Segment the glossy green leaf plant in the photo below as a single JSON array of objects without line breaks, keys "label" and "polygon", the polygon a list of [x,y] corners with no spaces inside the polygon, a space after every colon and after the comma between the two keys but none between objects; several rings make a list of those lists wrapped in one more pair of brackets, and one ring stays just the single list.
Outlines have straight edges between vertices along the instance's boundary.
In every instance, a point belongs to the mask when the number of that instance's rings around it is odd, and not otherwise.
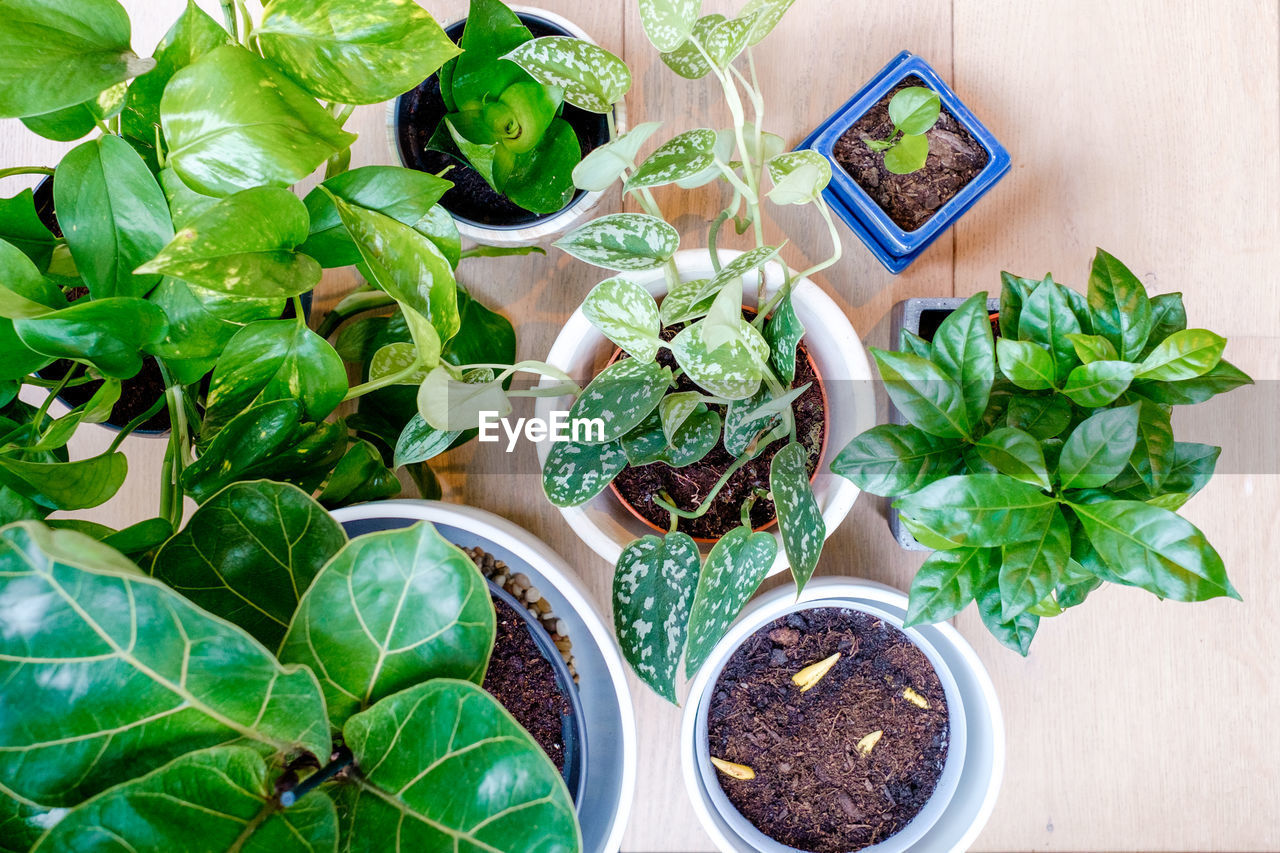
[{"label": "glossy green leaf plant", "polygon": [[212,496],[158,551],[137,561],[81,533],[24,521],[0,528],[0,683],[0,851],[215,850],[237,851],[402,850],[579,851],[582,843],[570,794],[551,760],[499,702],[481,688],[495,636],[495,615],[483,577],[469,557],[426,523],[347,539],[341,527],[309,495],[288,484],[259,481],[234,484]]},{"label": "glossy green leaf plant", "polygon": [[446,62],[439,76],[441,95],[448,111],[435,130],[429,145],[464,160],[476,170],[493,189],[521,207],[535,213],[553,213],[564,207],[575,194],[571,173],[583,157],[577,133],[562,114],[566,104],[607,116],[612,129],[614,107],[630,89],[631,77],[626,65],[614,55],[588,42],[564,37],[535,38],[516,14],[500,0],[472,0],[461,40],[462,54]]},{"label": "glossy green leaf plant", "polygon": [[[201,501],[235,481],[270,476],[295,483],[331,507],[400,493],[395,469],[404,466],[427,497],[440,492],[427,460],[470,437],[428,432],[417,412],[417,383],[438,364],[514,362],[515,336],[510,323],[471,298],[455,279],[463,256],[501,253],[485,246],[464,254],[454,222],[437,203],[452,183],[434,175],[385,166],[348,167],[353,135],[343,128],[353,106],[394,97],[436,71],[459,50],[419,5],[395,0],[271,0],[256,23],[241,3],[225,2],[225,26],[189,3],[149,60],[129,52],[130,22],[116,0],[21,4],[24,13],[0,16],[0,77],[13,81],[0,98],[0,116],[20,116],[31,130],[53,139],[84,140],[56,166],[0,169],[0,175],[50,175],[56,222],[42,221],[30,189],[0,203],[0,523],[43,519],[55,511],[94,507],[114,496],[128,473],[121,442],[154,416],[168,415],[169,433],[157,517],[126,534],[75,521],[53,521],[135,549],[155,544],[180,523],[184,494]],[[100,455],[71,460],[66,447],[82,424],[106,422],[121,396],[148,369],[161,383]],[[303,300],[329,268],[356,267],[364,283],[309,328]],[[94,390],[62,416],[51,415],[54,398],[83,385]],[[324,166],[327,179],[301,200],[289,187]],[[45,394],[37,406],[18,396],[24,388]]]},{"label": "glossy green leaf plant", "polygon": [[904,330],[898,353],[872,349],[887,392],[908,423],[876,426],[854,439],[832,463],[832,469],[872,494],[894,496],[904,524],[921,543],[935,549],[912,581],[907,625],[949,620],[974,600],[984,624],[1001,643],[1026,655],[1042,618],[1060,615],[1106,582],[1145,589],[1163,599],[1191,602],[1238,594],[1228,579],[1222,558],[1198,529],[1175,512],[1211,479],[1221,448],[1175,440],[1171,417],[1175,406],[1196,404],[1252,381],[1222,356],[1227,340],[1205,329],[1190,329],[1180,293],[1149,296],[1141,282],[1118,260],[1100,249],[1094,259],[1086,298],[1046,277],[1042,282],[1004,274],[999,314],[1000,339],[994,338],[983,292],[969,299],[945,319],[929,342]]},{"label": "glossy green leaf plant", "polygon": [[889,101],[888,111],[893,127],[892,133],[885,139],[864,139],[864,143],[872,150],[883,152],[886,170],[895,174],[909,174],[924,167],[929,151],[927,133],[937,122],[941,109],[941,102],[938,94],[926,87],[913,86],[900,89]]}]

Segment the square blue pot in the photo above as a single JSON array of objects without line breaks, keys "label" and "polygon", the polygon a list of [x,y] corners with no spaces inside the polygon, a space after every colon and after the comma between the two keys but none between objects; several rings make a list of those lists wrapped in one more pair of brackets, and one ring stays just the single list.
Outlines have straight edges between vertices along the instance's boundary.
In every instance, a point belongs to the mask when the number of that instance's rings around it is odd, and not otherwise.
[{"label": "square blue pot", "polygon": [[[1011,164],[1009,154],[925,60],[904,50],[887,65],[840,109],[823,122],[798,148],[818,151],[831,162],[833,178],[824,195],[831,207],[865,244],[887,269],[896,274],[912,263],[925,249],[1007,173]],[[919,77],[939,95],[943,106],[987,151],[989,160],[985,168],[940,208],[918,229],[908,232],[901,229],[857,183],[835,159],[833,151],[835,143],[851,126],[904,79],[913,76]]]}]

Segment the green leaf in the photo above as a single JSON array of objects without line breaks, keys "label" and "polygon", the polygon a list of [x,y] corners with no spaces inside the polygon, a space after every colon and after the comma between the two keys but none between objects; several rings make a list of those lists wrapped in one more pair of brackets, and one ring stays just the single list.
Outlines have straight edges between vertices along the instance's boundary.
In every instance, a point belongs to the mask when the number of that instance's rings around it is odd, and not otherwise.
[{"label": "green leaf", "polygon": [[259,187],[234,194],[212,206],[182,227],[171,242],[152,260],[138,268],[137,272],[165,274],[214,291],[240,297],[281,298],[299,295],[312,289],[320,281],[322,270],[315,260],[296,251],[308,236],[308,216],[304,204],[289,191],[270,187]]},{"label": "green leaf", "polygon": [[95,98],[83,103],[41,115],[22,117],[21,122],[33,133],[54,141],[69,142],[81,139],[98,127],[98,122],[118,115],[123,107],[128,86],[124,83],[119,83],[102,92]]},{"label": "green leaf", "polygon": [[0,678],[6,686],[0,705],[0,770],[9,794],[50,806],[72,805],[121,781],[149,771],[192,750],[238,741],[264,753],[308,751],[324,760],[331,749],[323,702],[315,677],[307,670],[281,666],[270,652],[239,629],[200,610],[156,580],[146,577],[115,551],[71,530],[54,532],[29,521],[0,530],[0,611],[24,618],[21,631],[0,632]]},{"label": "green leaf", "polygon": [[941,102],[938,94],[925,87],[913,86],[898,90],[891,99],[888,108],[890,118],[897,129],[906,135],[922,135],[932,128],[938,119],[941,108]]},{"label": "green leaf", "polygon": [[128,468],[124,453],[113,452],[72,462],[43,462],[25,461],[0,454],[0,482],[38,502],[60,510],[77,510],[99,506],[115,495],[123,484]]},{"label": "green leaf", "polygon": [[369,501],[378,501],[393,498],[401,493],[401,485],[395,474],[384,462],[381,451],[368,440],[361,440],[353,442],[330,476],[318,498],[325,507],[334,508]]},{"label": "green leaf", "polygon": [[[249,747],[228,746],[189,753],[150,773],[103,792],[63,815],[33,849],[42,853],[109,853],[123,849],[136,850],[190,849],[194,843],[207,850],[241,850],[250,853],[305,853],[336,848],[339,822],[333,802],[325,792],[315,792],[287,810],[274,807],[275,781],[262,757]],[[198,843],[193,836],[193,829],[199,833]]]},{"label": "green leaf", "polygon": [[154,61],[139,58],[130,48],[131,29],[127,11],[115,0],[8,0],[0,26],[0,54],[6,58],[0,73],[0,118],[40,115],[89,101],[114,85],[151,70]]},{"label": "green leaf", "polygon": [[113,136],[104,136],[81,145],[69,152],[58,166],[54,189],[58,218],[76,264],[95,299],[116,296],[143,297],[159,280],[159,275],[136,275],[133,270],[153,258],[174,237],[165,196],[139,155],[125,141]]},{"label": "green leaf", "polygon": [[1224,359],[1213,368],[1198,378],[1169,382],[1157,382],[1137,379],[1131,387],[1133,393],[1157,403],[1169,405],[1190,405],[1203,402],[1218,394],[1253,383],[1251,377]]},{"label": "green leaf", "polygon": [[986,305],[986,292],[981,292],[969,298],[944,319],[934,334],[932,346],[933,361],[957,383],[963,396],[966,422],[971,425],[980,423],[988,404],[995,371],[995,356],[994,341]]},{"label": "green leaf", "polygon": [[1010,427],[1020,429],[1032,435],[1035,439],[1044,440],[1057,436],[1065,430],[1070,423],[1072,412],[1072,404],[1067,398],[1056,395],[1035,397],[1015,396],[1011,399],[1006,411],[1006,421]]},{"label": "green leaf", "polygon": [[204,428],[210,436],[241,412],[258,403],[281,399],[295,399],[303,404],[305,417],[309,420],[323,420],[341,403],[348,389],[346,370],[339,355],[328,342],[297,320],[266,320],[245,325],[227,344],[214,370],[207,394]]},{"label": "green leaf", "polygon": [[693,80],[700,79],[710,73],[711,67],[702,53],[694,43],[695,39],[700,44],[705,46],[713,30],[727,19],[723,14],[713,13],[698,18],[692,29],[692,37],[684,40],[672,50],[661,52],[661,59],[674,72],[683,78]]},{"label": "green leaf", "polygon": [[511,413],[512,407],[501,382],[483,378],[483,374],[464,375],[463,381],[455,380],[442,365],[432,370],[422,382],[417,395],[418,410],[428,425],[444,431],[462,431],[479,427],[483,413],[494,412],[499,419]]},{"label": "green leaf", "polygon": [[67,308],[67,301],[58,287],[44,277],[28,257],[14,245],[0,240],[0,317],[14,319],[44,316],[55,310]]},{"label": "green leaf", "polygon": [[628,170],[633,170],[639,150],[652,134],[661,126],[661,122],[647,122],[639,125],[616,139],[589,152],[575,168],[572,173],[574,184],[577,188],[589,192],[600,192],[606,190]]},{"label": "green leaf", "polygon": [[514,83],[530,79],[527,73],[513,62],[501,58],[532,38],[532,34],[515,13],[499,0],[472,0],[460,44],[463,54],[445,65],[441,72],[442,88],[446,105],[452,104],[451,109],[471,109],[498,98],[503,91]]},{"label": "green leaf", "polygon": [[81,300],[65,308],[36,317],[14,320],[14,328],[23,344],[31,350],[47,356],[80,360],[91,364],[107,377],[127,379],[136,375],[142,366],[141,353],[164,337],[167,325],[163,312],[152,303],[127,296],[93,300]]},{"label": "green leaf", "polygon": [[1101,336],[1072,333],[1064,335],[1072,344],[1077,357],[1083,364],[1088,364],[1098,361],[1118,361],[1119,357],[1114,346],[1109,340]]},{"label": "green leaf", "polygon": [[1019,339],[1042,345],[1049,354],[1054,366],[1055,384],[1066,378],[1075,365],[1076,355],[1074,343],[1068,336],[1082,332],[1081,326],[1066,295],[1067,289],[1055,283],[1050,275],[1040,282],[1023,303],[1019,320]]},{"label": "green leaf", "polygon": [[984,583],[980,584],[976,596],[979,614],[984,624],[990,632],[1000,643],[1025,657],[1029,652],[1031,643],[1039,626],[1040,618],[1026,610],[1011,620],[1005,620],[1003,614],[1003,602],[997,577],[991,572]]},{"label": "green leaf", "polygon": [[654,462],[663,462],[674,468],[686,467],[701,460],[716,447],[721,438],[722,422],[719,414],[701,407],[686,419],[670,441],[664,430],[661,415],[656,411],[637,427],[621,439],[629,464],[634,466],[645,465]]},{"label": "green leaf", "polygon": [[744,399],[754,394],[759,387],[770,353],[768,344],[763,337],[750,323],[739,321],[738,336],[723,342],[722,346],[713,349],[704,338],[704,323],[689,325],[673,339],[670,345],[678,363],[692,381],[711,394],[731,400]]},{"label": "green leaf", "polygon": [[707,54],[719,69],[727,69],[748,45],[754,26],[754,19],[751,15],[741,14],[737,17],[723,21],[714,26],[706,37],[704,46]]},{"label": "green leaf", "polygon": [[714,164],[717,135],[714,130],[701,128],[684,132],[665,143],[652,153],[636,170],[626,182],[624,190],[630,193],[643,188],[661,186],[692,177]]},{"label": "green leaf", "polygon": [[1142,379],[1164,381],[1178,381],[1194,379],[1203,376],[1220,363],[1227,339],[1203,329],[1187,329],[1172,333],[1151,351],[1139,366],[1137,376]]},{"label": "green leaf", "polygon": [[191,188],[208,196],[227,196],[256,186],[286,187],[307,177],[329,158],[349,148],[357,137],[342,130],[327,111],[270,64],[238,46],[219,47],[175,74],[166,87],[161,104],[161,121],[169,150],[167,162]]},{"label": "green leaf", "polygon": [[910,423],[925,432],[943,438],[961,438],[969,433],[963,391],[958,383],[933,362],[909,353],[896,353],[873,348],[871,352],[877,364],[888,395],[893,403]]},{"label": "green leaf", "polygon": [[831,463],[831,471],[850,480],[862,490],[881,496],[893,496],[912,493],[948,474],[953,467],[961,445],[940,440],[910,425],[883,424],[865,431],[850,442]]},{"label": "green leaf", "polygon": [[768,194],[768,198],[777,204],[815,204],[830,182],[832,175],[830,163],[823,155],[811,150],[781,153],[767,160],[767,168],[773,187]]},{"label": "green leaf", "polygon": [[6,242],[19,249],[40,269],[47,269],[58,241],[39,219],[35,209],[32,189],[25,189],[12,198],[0,198],[0,241]]},{"label": "green leaf", "polygon": [[1146,401],[1140,401],[1137,440],[1129,462],[1140,478],[1154,494],[1159,492],[1174,461],[1175,444],[1169,409]]},{"label": "green leaf", "polygon": [[1091,542],[1118,582],[1145,589],[1163,598],[1178,601],[1201,601],[1223,596],[1239,599],[1240,595],[1228,581],[1222,559],[1198,529],[1171,511],[1136,501],[1110,501],[1091,505],[1072,505]]},{"label": "green leaf", "polygon": [[554,245],[582,261],[617,271],[642,271],[660,266],[672,257],[679,246],[679,233],[663,220],[644,214],[622,213],[608,215],[589,222],[557,241]]},{"label": "green leaf", "polygon": [[1016,428],[1009,427],[993,430],[975,443],[974,447],[978,455],[1001,473],[1043,489],[1050,489],[1051,485],[1042,450],[1037,440],[1031,434]]},{"label": "green leaf", "polygon": [[624,655],[638,677],[663,698],[675,704],[675,678],[680,658],[684,650],[691,607],[699,582],[701,556],[692,538],[682,532],[672,532],[663,537],[647,535],[629,544],[618,559],[612,589],[615,630]]},{"label": "green leaf", "polygon": [[795,377],[797,349],[806,331],[796,312],[789,292],[781,301],[765,325],[764,336],[770,347],[770,364],[779,378],[788,383],[793,382]]},{"label": "green leaf", "polygon": [[614,343],[640,362],[653,362],[662,341],[659,335],[661,328],[657,303],[647,290],[626,278],[614,277],[599,283],[583,301],[581,309],[586,318]]},{"label": "green leaf", "polygon": [[745,18],[754,15],[754,19],[749,38],[749,44],[754,46],[764,39],[778,24],[786,12],[796,0],[749,0],[742,8],[739,16]]},{"label": "green leaf", "polygon": [[1139,404],[1105,410],[1095,414],[1076,426],[1065,442],[1059,461],[1059,477],[1063,488],[1093,488],[1105,485],[1124,470],[1135,447],[1138,433]]},{"label": "green leaf", "polygon": [[1138,365],[1123,361],[1095,361],[1073,369],[1062,389],[1064,394],[1079,406],[1090,408],[1098,408],[1112,403],[1126,391],[1138,369]]},{"label": "green leaf", "polygon": [[1001,272],[1002,287],[999,314],[1001,337],[1010,340],[1020,340],[1020,317],[1023,305],[1039,283],[1038,281],[1015,276],[1007,272]]},{"label": "green leaf", "polygon": [[927,136],[902,136],[884,156],[884,163],[887,170],[894,174],[903,175],[912,173],[924,167],[929,153],[929,145]]},{"label": "green leaf", "polygon": [[643,362],[636,359],[622,359],[600,372],[576,399],[569,412],[569,420],[603,420],[605,427],[599,443],[608,443],[619,439],[640,424],[655,409],[670,386],[671,370],[655,362]]},{"label": "green leaf", "polygon": [[938,550],[929,555],[912,580],[905,627],[947,621],[960,613],[975,596],[975,591],[991,571],[991,550],[984,548],[959,548],[951,550]]},{"label": "green leaf", "polygon": [[368,534],[351,541],[326,564],[303,595],[280,650],[281,661],[307,665],[318,673],[333,726],[340,727],[350,716],[396,693],[433,678],[457,678],[481,683],[495,636],[495,615],[484,576],[465,553],[445,540],[430,524],[418,523],[411,527]]},{"label": "green leaf", "polygon": [[565,102],[584,110],[603,114],[612,110],[614,104],[621,102],[632,85],[631,73],[623,61],[605,49],[580,39],[557,36],[549,36],[528,41],[504,57],[518,64],[540,83],[562,89]]},{"label": "green leaf", "polygon": [[345,799],[346,838],[363,840],[374,849],[384,849],[391,838],[398,850],[537,851],[541,853],[580,853],[581,838],[572,800],[558,771],[539,745],[494,698],[472,683],[440,678],[393,695],[346,722],[342,733],[360,771]]},{"label": "green leaf", "polygon": [[1171,335],[1187,328],[1187,317],[1181,293],[1170,293],[1151,297],[1150,301],[1152,312],[1152,331],[1140,357],[1145,359],[1150,352]]},{"label": "green leaf", "polygon": [[172,168],[165,168],[158,173],[158,180],[167,200],[175,229],[182,229],[218,203],[221,199],[211,196],[207,196],[196,192],[186,185]]},{"label": "green leaf", "polygon": [[536,213],[554,213],[568,205],[574,194],[572,171],[582,158],[581,145],[573,128],[566,120],[557,117],[552,119],[547,130],[536,147],[526,153],[515,154],[508,164],[504,155],[505,149],[500,149],[495,176],[505,195],[519,206]]},{"label": "green leaf", "polygon": [[324,191],[318,187],[306,195],[305,203],[310,219],[310,234],[300,251],[313,257],[325,268],[342,267],[361,263],[363,258],[348,234],[332,198],[336,196],[350,205],[379,212],[405,225],[417,228],[430,239],[432,235],[431,230],[422,230],[433,222],[419,224],[432,212],[440,198],[453,186],[450,182],[427,172],[388,166],[366,166],[342,173],[323,182]]},{"label": "green leaf", "polygon": [[894,505],[901,513],[950,542],[968,547],[995,547],[1031,539],[1039,535],[1052,512],[1056,511],[1057,500],[1037,487],[1001,474],[977,474],[946,477],[913,494],[899,499]]},{"label": "green leaf", "polygon": [[395,447],[394,463],[396,467],[427,461],[448,450],[462,431],[443,431],[429,425],[420,414],[415,414],[402,431]]},{"label": "green leaf", "polygon": [[717,644],[765,578],[777,554],[777,540],[770,533],[754,532],[746,526],[734,528],[717,541],[701,570],[688,621],[688,636],[685,666],[686,678],[692,678],[700,670]]},{"label": "green leaf", "polygon": [[265,481],[231,484],[199,507],[182,530],[166,542],[156,556],[150,573],[187,597],[194,604],[237,625],[270,648],[279,647],[300,598],[322,566],[347,543],[341,527],[314,500],[295,486]]},{"label": "green leaf", "polygon": [[438,71],[445,62],[462,53],[427,12],[416,4],[392,0],[330,0],[321,4],[304,0],[272,0],[265,6],[261,23],[253,32],[265,57],[313,95],[324,100],[348,104],[371,104],[389,100],[411,89]]},{"label": "green leaf", "polygon": [[1011,622],[1051,594],[1063,575],[1071,555],[1071,535],[1065,517],[1055,508],[1037,538],[1005,545],[998,575],[1002,609],[1001,622]]},{"label": "green leaf", "polygon": [[1181,442],[1174,442],[1170,464],[1163,485],[1166,490],[1193,495],[1201,490],[1212,477],[1221,448],[1205,444]]},{"label": "green leaf", "polygon": [[1099,248],[1094,260],[1088,286],[1088,303],[1093,316],[1094,332],[1108,339],[1124,360],[1136,360],[1144,349],[1152,329],[1152,309],[1143,284],[1117,259]]},{"label": "green leaf", "polygon": [[826,526],[812,489],[807,467],[808,449],[793,440],[777,452],[772,461],[770,471],[770,489],[777,513],[780,534],[798,592],[803,590],[816,568],[826,536]]},{"label": "green leaf", "polygon": [[702,0],[639,0],[639,9],[642,25],[649,40],[659,52],[671,52],[682,44],[692,32]]},{"label": "green leaf", "polygon": [[1015,341],[1003,337],[996,342],[996,350],[1001,373],[1017,386],[1027,390],[1044,390],[1054,387],[1057,380],[1052,356],[1041,346],[1028,341]]},{"label": "green leaf", "polygon": [[685,421],[709,399],[695,391],[671,393],[663,397],[659,404],[658,410],[662,428],[668,442],[672,442]]},{"label": "green leaf", "polygon": [[283,301],[239,298],[194,286],[173,278],[164,278],[147,299],[163,311],[168,321],[168,329],[164,338],[150,347],[149,351],[163,360],[175,380],[183,384],[193,384],[214,368],[217,358],[235,334],[247,324],[281,316]]},{"label": "green leaf", "polygon": [[559,507],[578,506],[600,494],[627,465],[627,458],[619,441],[601,444],[574,442],[554,442],[542,469],[542,481],[544,492],[553,505]]}]

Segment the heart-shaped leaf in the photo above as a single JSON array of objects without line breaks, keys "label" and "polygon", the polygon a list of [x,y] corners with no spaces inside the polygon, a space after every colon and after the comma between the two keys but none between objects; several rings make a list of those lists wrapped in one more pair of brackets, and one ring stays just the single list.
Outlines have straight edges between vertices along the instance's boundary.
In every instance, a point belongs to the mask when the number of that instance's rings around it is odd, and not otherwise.
[{"label": "heart-shaped leaf", "polygon": [[925,87],[914,86],[905,88],[894,94],[888,108],[891,121],[905,135],[923,135],[937,122],[941,106],[939,96],[931,90]]},{"label": "heart-shaped leaf", "polygon": [[808,449],[796,442],[791,442],[776,453],[772,461],[770,471],[770,489],[777,513],[779,527],[784,547],[798,591],[802,591],[816,568],[826,536],[826,526],[813,492],[807,467]]},{"label": "heart-shaped leaf", "polygon": [[883,424],[863,432],[849,443],[831,463],[832,471],[850,480],[861,489],[872,494],[887,496],[909,494],[948,474],[953,467],[960,445],[938,439],[910,425]]},{"label": "heart-shaped leaf", "polygon": [[501,381],[486,378],[477,373],[458,381],[443,367],[437,367],[430,372],[419,388],[417,399],[419,412],[428,425],[443,431],[460,431],[477,428],[488,413],[502,419],[513,410]]},{"label": "heart-shaped leaf", "polygon": [[281,316],[283,301],[239,298],[201,288],[173,278],[164,278],[147,299],[163,311],[168,321],[168,330],[164,338],[149,348],[151,353],[162,359],[176,381],[183,384],[193,384],[214,368],[217,358],[232,338],[247,324]]},{"label": "heart-shaped leaf", "polygon": [[659,414],[662,428],[668,441],[673,441],[680,428],[685,422],[707,399],[698,392],[690,391],[673,393],[664,396],[659,405]]},{"label": "heart-shaped leaf", "polygon": [[622,359],[600,372],[576,399],[570,410],[569,420],[602,420],[605,429],[597,441],[607,443],[619,439],[637,426],[656,409],[663,396],[670,386],[671,370],[655,362],[643,362],[637,359]]},{"label": "heart-shaped leaf", "polygon": [[583,314],[608,338],[639,362],[653,362],[662,341],[659,335],[661,328],[658,305],[648,291],[626,278],[616,277],[600,282],[588,295],[582,304]]},{"label": "heart-shaped leaf", "polygon": [[0,455],[0,482],[40,504],[61,510],[76,510],[94,507],[104,503],[115,495],[123,484],[129,468],[124,453],[112,452],[72,462],[33,462]]},{"label": "heart-shaped leaf", "polygon": [[624,189],[629,192],[644,188],[666,185],[698,174],[713,164],[717,136],[716,131],[703,128],[684,132],[662,145],[643,162],[626,182]]},{"label": "heart-shaped leaf", "polygon": [[150,572],[202,608],[239,626],[270,648],[278,648],[301,597],[323,565],[347,543],[343,529],[309,496],[293,485],[260,481],[231,484],[199,507],[182,530],[167,541],[157,554]]},{"label": "heart-shaped leaf", "polygon": [[720,442],[722,421],[718,413],[709,410],[704,407],[689,416],[677,431],[674,438],[669,440],[664,430],[660,414],[656,411],[621,440],[630,465],[639,466],[661,461],[674,468],[685,467],[701,460]]},{"label": "heart-shaped leaf", "polygon": [[639,9],[642,25],[649,40],[659,52],[669,52],[678,48],[692,32],[702,0],[639,0]]},{"label": "heart-shaped leaf", "polygon": [[901,513],[949,542],[968,547],[996,547],[1033,538],[1039,535],[1058,501],[1037,487],[1001,474],[975,474],[946,477],[911,495],[899,499],[894,505]]},{"label": "heart-shaped leaf", "polygon": [[635,169],[635,159],[640,149],[652,134],[661,126],[661,122],[647,122],[639,125],[616,139],[589,152],[574,169],[572,175],[575,187],[588,192],[600,192],[606,190],[627,171]]},{"label": "heart-shaped leaf", "polygon": [[805,150],[780,154],[768,160],[767,165],[773,188],[768,194],[769,199],[778,204],[807,204],[816,202],[830,182],[832,175],[830,163],[825,157],[815,151]]},{"label": "heart-shaped leaf", "polygon": [[698,45],[705,47],[712,31],[727,19],[723,14],[713,13],[698,18],[692,29],[692,37],[684,40],[676,48],[661,53],[662,61],[680,77],[693,80],[700,79],[710,73],[711,67]]},{"label": "heart-shaped leaf", "polygon": [[56,358],[67,358],[88,362],[109,378],[127,379],[135,376],[142,367],[142,353],[166,335],[167,320],[159,308],[143,299],[128,297],[113,297],[103,299],[81,300],[65,308],[39,316],[14,320],[14,329],[24,345],[33,351]]},{"label": "heart-shaped leaf", "polygon": [[1101,411],[1077,425],[1064,444],[1058,463],[1058,474],[1063,488],[1094,488],[1103,486],[1121,473],[1127,465],[1137,441],[1139,413],[1139,404]]},{"label": "heart-shaped leaf", "polygon": [[748,527],[738,527],[723,536],[713,547],[701,571],[688,622],[688,636],[685,666],[686,677],[691,678],[698,672],[720,640],[764,579],[777,554],[777,541],[771,534],[753,531]]},{"label": "heart-shaped leaf", "polygon": [[779,378],[788,383],[794,381],[796,369],[797,349],[806,331],[805,327],[795,312],[791,296],[789,292],[781,301],[770,317],[764,328],[764,336],[770,347],[770,363]]},{"label": "heart-shaped leaf", "polygon": [[796,0],[748,0],[740,12],[740,17],[744,18],[753,17],[753,22],[749,37],[749,44],[754,45],[763,40],[778,24],[786,12]]},{"label": "heart-shaped leaf", "polygon": [[403,430],[395,447],[394,463],[396,467],[427,461],[448,450],[462,431],[443,431],[429,425],[420,414],[415,414]]},{"label": "heart-shaped leaf", "polygon": [[282,661],[307,665],[319,674],[331,722],[340,728],[349,717],[389,696],[430,679],[457,678],[479,683],[483,679],[495,634],[495,616],[483,575],[466,554],[445,540],[430,524],[420,523],[409,527],[364,535],[348,543],[321,570],[302,597],[279,653]]},{"label": "heart-shaped leaf", "polygon": [[745,13],[740,16],[720,22],[708,33],[704,46],[707,54],[718,69],[726,69],[746,48],[752,35],[755,23],[753,15]]},{"label": "heart-shaped leaf", "polygon": [[334,469],[318,499],[326,508],[333,508],[371,501],[385,500],[400,495],[401,485],[395,474],[383,461],[382,452],[369,441],[360,440],[353,443]]},{"label": "heart-shaped leaf", "polygon": [[637,676],[666,700],[675,703],[675,678],[680,658],[684,650],[690,611],[699,580],[701,556],[693,539],[684,533],[672,532],[663,537],[648,534],[625,547],[616,565],[612,594],[615,628],[623,653]]},{"label": "heart-shaped leaf", "polygon": [[542,468],[542,483],[545,494],[554,506],[563,507],[579,506],[601,493],[628,464],[626,455],[619,440],[607,443],[554,442]]},{"label": "heart-shaped leaf", "polygon": [[920,135],[918,136],[902,136],[884,156],[884,165],[889,172],[900,175],[910,174],[924,167],[929,151],[928,136]]},{"label": "heart-shaped leaf", "polygon": [[935,550],[924,562],[912,581],[905,627],[943,622],[959,614],[975,596],[975,591],[987,576],[991,568],[991,548],[957,548],[950,550]]},{"label": "heart-shaped leaf", "polygon": [[631,73],[623,61],[605,49],[580,39],[558,36],[549,36],[526,42],[504,57],[515,62],[542,84],[562,89],[565,102],[584,110],[603,114],[613,109],[613,105],[622,101],[631,86]]},{"label": "heart-shaped leaf", "polygon": [[554,245],[580,260],[602,267],[619,271],[644,271],[661,265],[671,258],[679,246],[679,233],[663,220],[644,214],[622,213],[613,214],[593,220],[557,241]]}]

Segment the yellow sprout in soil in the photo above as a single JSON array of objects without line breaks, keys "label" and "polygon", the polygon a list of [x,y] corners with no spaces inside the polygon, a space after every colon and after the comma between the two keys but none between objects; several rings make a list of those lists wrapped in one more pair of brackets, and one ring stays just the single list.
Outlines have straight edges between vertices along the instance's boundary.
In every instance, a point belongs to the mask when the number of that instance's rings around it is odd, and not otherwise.
[{"label": "yellow sprout in soil", "polygon": [[754,779],[756,775],[753,769],[747,766],[726,761],[712,756],[710,760],[713,765],[721,771],[733,778],[744,781],[749,781]]},{"label": "yellow sprout in soil", "polygon": [[860,739],[856,745],[856,749],[863,757],[868,756],[877,744],[883,735],[883,730],[877,730]]},{"label": "yellow sprout in soil", "polygon": [[815,686],[830,670],[841,657],[841,653],[837,653],[823,660],[805,667],[792,676],[792,681],[804,692]]},{"label": "yellow sprout in soil", "polygon": [[928,701],[920,694],[913,689],[909,687],[904,690],[902,695],[905,700],[922,709],[926,710],[930,707]]}]

